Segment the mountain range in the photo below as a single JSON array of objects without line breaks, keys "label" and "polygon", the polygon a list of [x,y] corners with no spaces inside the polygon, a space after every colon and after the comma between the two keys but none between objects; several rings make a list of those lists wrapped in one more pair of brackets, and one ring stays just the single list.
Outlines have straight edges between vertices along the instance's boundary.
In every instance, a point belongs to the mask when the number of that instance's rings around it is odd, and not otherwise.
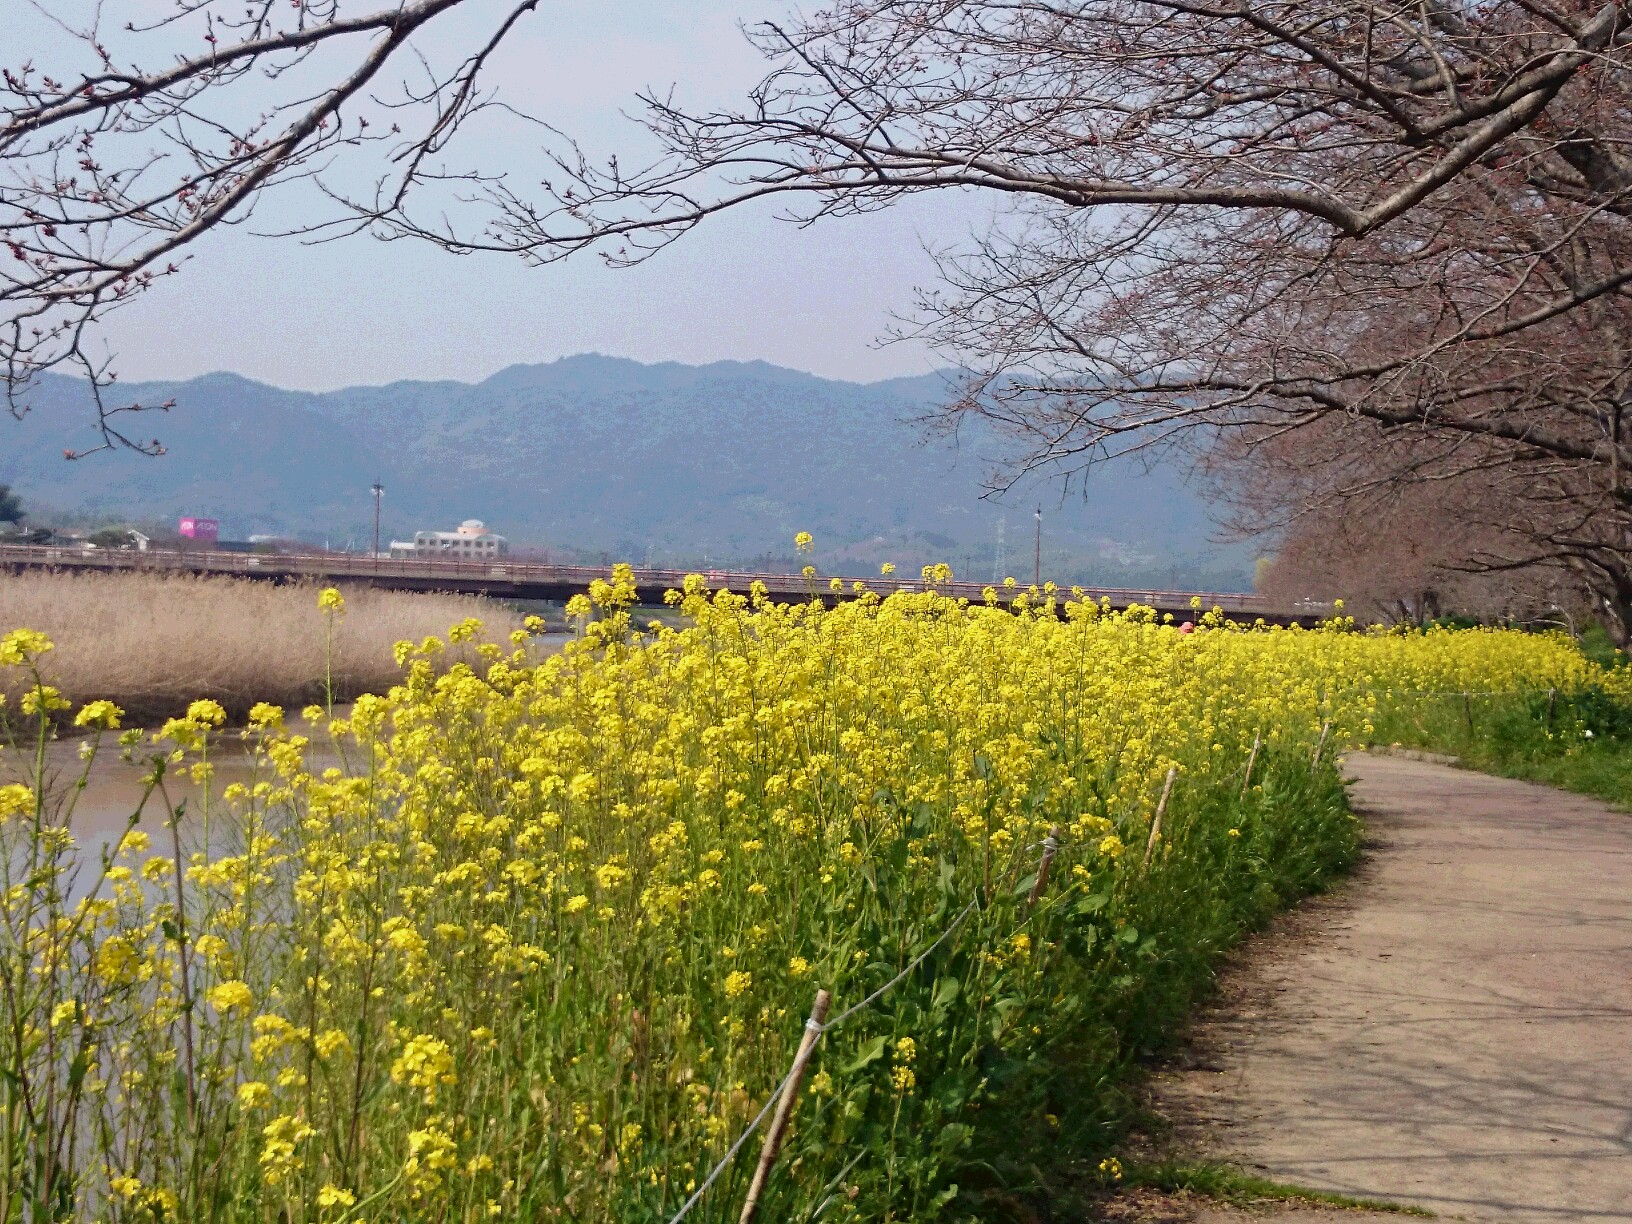
[{"label": "mountain range", "polygon": [[220,518],[225,539],[262,532],[366,549],[372,529],[371,483],[385,484],[383,534],[396,537],[477,517],[513,542],[576,560],[624,559],[673,566],[773,563],[791,558],[794,533],[811,531],[823,571],[861,572],[885,559],[906,567],[941,559],[974,578],[1031,574],[1035,507],[1043,510],[1043,569],[1061,581],[1249,587],[1254,549],[1217,543],[1212,508],[1178,468],[1119,459],[1094,466],[1082,495],[1032,480],[995,499],[983,498],[986,480],[1004,456],[998,438],[964,431],[956,444],[927,438],[915,420],[948,394],[950,373],[862,383],[828,379],[764,363],[653,364],[586,353],[545,364],[511,366],[478,383],[412,381],[318,392],[284,390],[228,373],[119,387],[119,402],[176,403],[166,412],[122,419],[143,437],[157,436],[167,449],[159,458],[117,451],[64,460],[96,444],[88,386],[73,378],[47,374],[30,396],[31,410],[20,423],[0,422],[0,482],[14,486],[38,520],[54,515],[88,525],[165,522],[185,514]]}]

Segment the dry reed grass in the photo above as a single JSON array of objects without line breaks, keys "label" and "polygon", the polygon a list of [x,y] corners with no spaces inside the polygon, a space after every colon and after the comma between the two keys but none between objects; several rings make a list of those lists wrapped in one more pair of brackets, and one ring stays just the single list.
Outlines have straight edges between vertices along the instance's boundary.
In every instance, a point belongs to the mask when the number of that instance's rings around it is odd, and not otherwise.
[{"label": "dry reed grass", "polygon": [[[110,574],[32,571],[0,574],[0,633],[23,625],[46,633],[57,646],[45,659],[46,678],[77,704],[95,698],[112,698],[138,721],[180,714],[193,699],[213,697],[236,718],[261,699],[296,708],[324,697],[325,620],[317,605],[318,587],[223,577],[132,573]],[[521,615],[500,603],[471,596],[409,593],[346,586],[346,612],[337,624],[334,646],[335,700],[347,700],[363,692],[385,690],[400,674],[391,654],[395,641],[445,634],[449,626],[474,615],[485,623],[485,637],[496,641],[520,626]],[[0,674],[0,690],[15,700],[22,676]]]}]

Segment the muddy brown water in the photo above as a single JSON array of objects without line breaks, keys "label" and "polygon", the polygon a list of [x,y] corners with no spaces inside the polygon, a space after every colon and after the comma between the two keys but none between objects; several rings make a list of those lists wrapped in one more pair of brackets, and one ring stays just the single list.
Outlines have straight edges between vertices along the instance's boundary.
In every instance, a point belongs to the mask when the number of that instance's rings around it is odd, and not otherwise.
[{"label": "muddy brown water", "polygon": [[[121,760],[121,750],[111,736],[105,740],[85,777],[85,786],[74,803],[68,823],[82,849],[93,851],[123,834],[135,812],[141,809],[137,827],[146,831],[158,843],[168,815],[163,801],[157,793],[144,800],[143,765]],[[256,774],[249,748],[225,738],[210,754],[215,773],[208,784],[210,798],[218,798],[226,787],[235,782],[248,783]],[[79,741],[62,739],[47,746],[47,785],[58,794],[65,794],[84,770]],[[184,766],[166,774],[165,784],[170,800],[179,807],[185,802],[187,812],[198,813],[205,795],[204,787],[192,782]],[[0,747],[0,784],[31,780],[34,759]],[[308,750],[307,767],[316,772],[341,763],[335,752]],[[262,762],[260,778],[269,777],[269,766]]]}]

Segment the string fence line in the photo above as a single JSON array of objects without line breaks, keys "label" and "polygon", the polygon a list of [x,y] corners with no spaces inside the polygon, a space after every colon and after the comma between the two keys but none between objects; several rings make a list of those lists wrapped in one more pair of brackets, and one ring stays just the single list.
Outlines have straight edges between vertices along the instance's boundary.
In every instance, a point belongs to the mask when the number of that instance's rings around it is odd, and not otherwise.
[{"label": "string fence line", "polygon": [[[855,1004],[823,1023],[807,1020],[804,1027],[821,1038],[876,1002],[902,982],[950,938],[980,904],[978,894],[958,914],[941,934],[890,980]],[[759,1111],[683,1204],[669,1220],[667,1224],[680,1224],[734,1160],[743,1147],[770,1114],[794,1078],[795,1070],[791,1068],[770,1094]],[[1367,686],[1346,690],[1351,693],[1370,693],[1386,696],[1518,696],[1562,693],[1558,688],[1494,690],[1377,689]],[[1042,849],[1048,855],[1060,848],[1060,840],[1051,835],[1026,849]]]},{"label": "string fence line", "polygon": [[978,905],[978,897],[971,900],[936,941],[927,948],[887,983],[862,1000],[816,1028],[819,1033],[825,1033],[839,1026],[850,1017],[869,1006],[903,980],[949,938]]},{"label": "string fence line", "polygon": [[1555,694],[1559,696],[1569,696],[1573,691],[1556,687],[1540,688],[1519,688],[1496,690],[1453,689],[1378,688],[1370,686],[1357,686],[1349,689],[1329,690],[1325,695],[1328,700],[1348,695],[1456,697],[1469,696],[1494,697],[1541,696]]},{"label": "string fence line", "polygon": [[[807,1018],[805,1029],[814,1032],[819,1039],[874,1003],[903,981],[932,954],[943,945],[978,907],[980,899],[977,894],[959,913],[939,936],[889,981],[855,1004],[823,1023]],[[791,1068],[769,1096],[760,1110],[675,1214],[669,1219],[668,1224],[679,1224],[732,1162],[745,1144],[769,1115],[794,1078],[796,1070]]]},{"label": "string fence line", "polygon": [[[740,1150],[769,1114],[793,1078],[794,1072],[791,1068],[770,1095],[761,1109],[687,1200],[671,1218],[668,1224],[676,1224],[684,1218],[730,1164]],[[813,1022],[807,1021],[807,1028]]]},{"label": "string fence line", "polygon": [[1561,689],[1543,689],[1469,690],[1384,689],[1375,691],[1384,696],[1474,697],[1512,697],[1542,695],[1564,692]]}]

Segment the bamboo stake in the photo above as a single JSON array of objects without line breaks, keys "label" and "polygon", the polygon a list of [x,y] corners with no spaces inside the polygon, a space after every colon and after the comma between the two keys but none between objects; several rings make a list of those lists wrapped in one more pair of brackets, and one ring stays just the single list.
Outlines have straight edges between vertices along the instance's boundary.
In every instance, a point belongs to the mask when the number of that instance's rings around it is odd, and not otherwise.
[{"label": "bamboo stake", "polygon": [[1036,877],[1028,899],[1028,907],[1034,907],[1046,886],[1053,858],[1059,847],[1059,826],[1051,826],[1043,845],[1043,853]]},{"label": "bamboo stake", "polygon": [[1255,736],[1247,764],[1241,792],[1241,799],[1245,799],[1250,788],[1252,773],[1261,745],[1261,736],[1260,732],[1255,732]]},{"label": "bamboo stake", "polygon": [[1328,718],[1323,724],[1313,760],[1313,767],[1318,768],[1323,755],[1323,751],[1328,735],[1331,723]]},{"label": "bamboo stake", "polygon": [[1557,691],[1556,687],[1548,689],[1547,728],[1550,734],[1553,728],[1556,703]]},{"label": "bamboo stake", "polygon": [[739,1217],[739,1224],[750,1224],[756,1214],[760,1198],[780,1148],[806,1068],[819,1038],[832,999],[828,991],[821,989],[817,993],[784,1089],[767,1132],[760,1156]]},{"label": "bamboo stake", "polygon": [[1161,827],[1163,816],[1177,772],[1176,767],[1170,767],[1166,776],[1162,792],[1152,822],[1151,829],[1143,861],[1143,867],[1148,868],[1156,845],[1160,837]]}]

